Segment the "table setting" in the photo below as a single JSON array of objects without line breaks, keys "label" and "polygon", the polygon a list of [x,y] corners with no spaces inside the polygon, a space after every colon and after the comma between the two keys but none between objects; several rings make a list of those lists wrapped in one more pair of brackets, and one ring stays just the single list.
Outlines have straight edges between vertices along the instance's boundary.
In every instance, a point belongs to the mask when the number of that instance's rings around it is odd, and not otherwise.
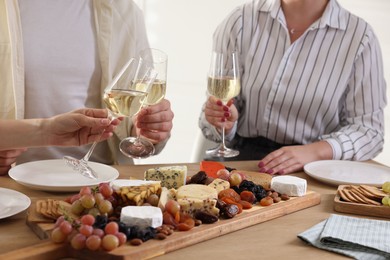
[{"label": "table setting", "polygon": [[[330,221],[334,218],[343,217],[343,213],[340,214],[334,210],[334,199],[336,195],[336,189],[335,185],[312,177],[303,171],[292,175],[308,180],[308,190],[319,194],[321,198],[321,203],[292,212],[280,214],[279,216],[251,225],[239,227],[235,232],[229,232],[204,240],[201,244],[197,242],[174,250],[169,249],[156,258],[165,259],[196,251],[200,249],[212,255],[219,254],[210,248],[221,249],[236,252],[234,245],[228,246],[236,239],[247,239],[255,243],[260,243],[271,248],[283,247],[285,250],[283,254],[295,255],[302,252],[320,259],[331,257],[343,259],[344,255],[355,257],[343,252],[338,252],[320,245],[318,241],[334,241],[330,239],[320,239],[328,236],[322,231],[332,223],[329,229],[342,230],[338,221]],[[3,248],[0,255],[7,256],[20,255],[23,249],[27,248],[32,249],[36,248],[35,244],[45,244],[45,250],[59,250],[58,246],[49,241],[41,241],[30,228],[25,226],[27,209],[29,205],[27,200],[19,209],[14,211],[10,216],[4,217],[0,223],[1,234],[8,234],[3,237],[1,242],[9,245],[8,239],[11,231],[22,234],[30,239],[19,241],[8,248]],[[28,198],[63,198],[70,195],[79,183],[71,183],[71,187],[63,190],[62,180],[56,180],[49,185],[45,178],[38,178],[38,183],[32,185],[27,179],[27,184],[17,179],[12,172],[13,177],[2,177],[1,187],[23,194]],[[107,171],[110,179],[142,179],[144,172],[148,169],[162,165],[118,165],[101,167],[99,165],[95,168],[98,173]],[[257,171],[256,161],[239,161],[237,162],[225,162],[226,166],[251,171]],[[37,165],[46,165],[46,171],[56,171],[59,162],[50,160],[44,163],[36,161]],[[200,171],[199,163],[186,163],[187,169],[190,176]],[[377,217],[366,217],[360,214],[346,215],[371,226],[371,222],[365,222]],[[21,170],[15,167],[15,171],[30,172],[31,175],[35,174],[33,163]],[[62,167],[72,175],[72,169],[63,162]],[[275,252],[267,251],[264,256],[275,257]],[[19,222],[20,226],[6,224],[13,221]],[[249,249],[249,245],[243,245],[239,247]],[[364,164],[370,164],[379,165],[371,161]],[[387,219],[379,218],[383,222],[387,222]],[[349,224],[350,218],[340,222],[345,221]],[[363,243],[362,247],[371,247]],[[91,167],[95,167],[94,163],[90,162]],[[60,250],[65,257],[69,256]],[[265,242],[263,237],[269,237]],[[89,181],[92,180],[79,175]],[[39,251],[38,256],[43,253]],[[207,230],[210,227],[203,227]],[[223,243],[224,247],[218,243]],[[364,257],[358,259],[368,259]],[[352,251],[357,250],[353,247]],[[347,243],[356,243],[347,241]],[[326,242],[331,244],[335,242]],[[332,233],[329,237],[333,237]]]}]

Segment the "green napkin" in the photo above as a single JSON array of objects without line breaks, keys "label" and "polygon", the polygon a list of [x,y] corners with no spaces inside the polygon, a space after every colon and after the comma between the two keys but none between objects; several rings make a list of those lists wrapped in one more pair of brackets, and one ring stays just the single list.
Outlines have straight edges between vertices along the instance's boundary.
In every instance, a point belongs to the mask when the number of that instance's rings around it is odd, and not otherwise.
[{"label": "green napkin", "polygon": [[375,260],[390,259],[390,221],[376,220],[344,216],[332,214],[328,219],[314,226],[308,230],[298,235],[299,238],[315,247],[331,251],[357,259],[367,260],[370,259]]}]

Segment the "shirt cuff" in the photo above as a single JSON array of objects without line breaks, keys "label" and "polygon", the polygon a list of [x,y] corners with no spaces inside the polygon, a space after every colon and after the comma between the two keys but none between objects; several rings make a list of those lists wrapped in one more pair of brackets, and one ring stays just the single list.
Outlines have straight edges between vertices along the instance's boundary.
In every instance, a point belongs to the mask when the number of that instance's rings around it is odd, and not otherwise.
[{"label": "shirt cuff", "polygon": [[335,139],[332,138],[328,139],[324,139],[324,141],[328,142],[332,148],[333,152],[333,160],[340,160],[342,159],[343,151],[342,153],[342,148],[341,144]]}]

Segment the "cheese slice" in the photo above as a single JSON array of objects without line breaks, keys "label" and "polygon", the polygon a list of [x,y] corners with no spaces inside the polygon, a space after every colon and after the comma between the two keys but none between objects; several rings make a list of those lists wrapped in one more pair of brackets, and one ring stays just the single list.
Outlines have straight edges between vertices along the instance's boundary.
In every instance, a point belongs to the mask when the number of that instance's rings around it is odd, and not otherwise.
[{"label": "cheese slice", "polygon": [[307,181],[304,179],[297,177],[284,175],[286,176],[277,176],[272,178],[271,185],[271,189],[275,190],[277,192],[282,194],[286,194],[289,196],[303,196],[306,194],[307,186]]},{"label": "cheese slice", "polygon": [[163,215],[161,210],[159,207],[149,206],[127,206],[122,208],[120,217],[120,221],[130,226],[149,227],[157,228],[162,225],[163,221]]},{"label": "cheese slice", "polygon": [[158,204],[158,208],[159,206],[163,212],[165,210],[165,206],[168,200],[175,200],[175,196],[176,190],[174,189],[167,189],[166,187],[162,187],[160,196]]},{"label": "cheese slice", "polygon": [[217,190],[217,194],[218,193],[223,190],[231,188],[230,187],[230,182],[222,179],[217,178],[213,180],[208,186],[213,188]]},{"label": "cheese slice", "polygon": [[205,200],[206,199],[216,199],[218,198],[218,194],[217,190],[209,186],[204,185],[200,184],[190,184],[182,186],[178,189],[177,188],[176,197],[178,199],[189,198]]},{"label": "cheese slice", "polygon": [[156,194],[159,195],[161,191],[161,185],[159,181],[155,181],[133,180],[119,179],[111,182],[111,187],[112,185],[114,191],[121,199],[121,203],[128,205],[135,205],[139,206],[143,204],[148,197],[152,194]]},{"label": "cheese slice", "polygon": [[211,214],[218,216],[220,210],[216,206],[218,195],[217,190],[209,186],[204,185],[200,184],[187,184],[177,189],[176,194],[176,199],[180,206],[182,212],[190,215],[194,217],[195,213],[200,210],[208,212]]},{"label": "cheese slice", "polygon": [[187,166],[163,166],[165,167],[160,167],[148,169],[144,174],[144,179],[147,180],[156,181],[160,181],[162,187],[165,187],[169,189],[174,188],[176,189],[186,184],[187,170]]}]

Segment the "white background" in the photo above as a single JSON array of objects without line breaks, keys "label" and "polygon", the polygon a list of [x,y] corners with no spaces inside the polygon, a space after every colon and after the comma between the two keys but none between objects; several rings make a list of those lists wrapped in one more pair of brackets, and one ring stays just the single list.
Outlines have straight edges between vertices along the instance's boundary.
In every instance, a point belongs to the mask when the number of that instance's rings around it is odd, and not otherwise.
[{"label": "white background", "polygon": [[[202,105],[205,100],[206,80],[206,74],[208,69],[213,33],[217,25],[237,6],[248,0],[134,0],[143,9],[151,47],[163,49],[169,55],[168,67],[167,98],[171,101],[173,110],[175,114],[172,136],[162,153],[156,156],[135,162],[144,164],[165,163],[170,164],[175,163],[196,162],[201,160],[205,146],[212,146],[211,142],[205,142],[200,133],[198,126],[198,118]],[[340,4],[353,13],[365,19],[374,29],[379,39],[384,59],[385,77],[389,86],[390,82],[390,0],[339,0]],[[376,159],[377,161],[390,166],[390,120],[390,105],[385,112],[386,120],[385,149]],[[390,91],[388,91],[388,101],[390,96]]]}]

